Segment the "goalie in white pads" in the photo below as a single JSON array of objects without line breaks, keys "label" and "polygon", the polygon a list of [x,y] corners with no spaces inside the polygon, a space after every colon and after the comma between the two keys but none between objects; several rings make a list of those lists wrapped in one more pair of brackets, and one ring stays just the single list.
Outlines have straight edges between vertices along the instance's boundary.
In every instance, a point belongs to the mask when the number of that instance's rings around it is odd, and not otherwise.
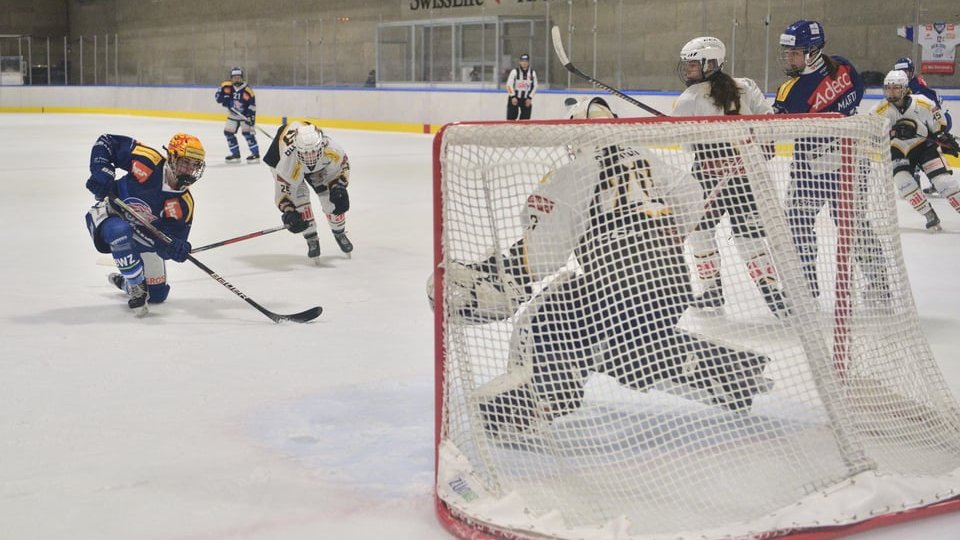
[{"label": "goalie in white pads", "polygon": [[[692,304],[700,309],[718,309],[724,305],[721,272],[721,261],[716,238],[716,228],[724,213],[729,218],[735,244],[746,264],[749,273],[774,315],[781,317],[788,313],[784,303],[778,276],[768,251],[753,192],[745,173],[739,152],[728,143],[695,144],[693,174],[699,180],[708,199],[706,216],[688,238],[692,249],[697,273],[703,292]],[[687,87],[675,104],[672,116],[760,115],[773,113],[772,107],[753,80],[746,78],[734,78],[722,71],[725,61],[725,47],[720,39],[706,36],[694,38],[682,47],[677,68],[678,75]]]},{"label": "goalie in white pads", "polygon": [[[644,390],[662,380],[692,386],[710,402],[732,411],[748,411],[755,395],[767,387],[762,374],[769,358],[751,351],[736,350],[684,332],[676,326],[691,300],[690,276],[683,251],[684,238],[703,216],[703,193],[698,183],[686,172],[667,168],[642,147],[577,147],[573,161],[547,175],[528,197],[523,216],[527,224],[522,238],[506,252],[472,264],[453,263],[444,269],[445,303],[452,316],[465,322],[482,323],[514,317],[508,371],[478,388],[480,411],[489,434],[501,437],[536,429],[581,407],[589,373],[604,373],[628,388]],[[595,98],[575,105],[574,118],[613,117],[604,100]]]},{"label": "goalie in white pads", "polygon": [[960,212],[960,185],[954,177],[941,152],[956,156],[960,155],[960,148],[956,139],[947,130],[947,122],[937,104],[924,96],[911,94],[909,87],[909,79],[903,71],[893,69],[884,78],[884,95],[886,99],[875,106],[870,112],[887,118],[890,124],[891,154],[894,170],[893,178],[899,195],[926,219],[926,229],[933,231],[941,230],[940,220],[912,173],[918,167],[926,174],[935,190],[945,198],[956,211]]},{"label": "goalie in white pads", "polygon": [[308,245],[308,256],[316,261],[320,254],[320,247],[315,219],[310,200],[310,188],[316,193],[331,231],[341,251],[350,256],[354,247],[345,232],[346,216],[350,204],[347,189],[349,183],[350,169],[348,157],[342,147],[322,132],[320,128],[306,121],[300,121],[280,126],[263,160],[269,166],[275,182],[275,202],[282,214],[282,221],[293,234],[302,233]]}]

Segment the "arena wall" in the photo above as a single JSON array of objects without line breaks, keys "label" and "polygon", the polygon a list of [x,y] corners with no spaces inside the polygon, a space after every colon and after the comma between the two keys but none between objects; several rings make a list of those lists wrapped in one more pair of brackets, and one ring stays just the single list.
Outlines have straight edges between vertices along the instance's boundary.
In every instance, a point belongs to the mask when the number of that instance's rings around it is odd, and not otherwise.
[{"label": "arena wall", "polygon": [[[506,99],[503,93],[495,91],[401,89],[348,89],[265,88],[257,90],[258,123],[278,126],[283,117],[313,119],[323,126],[351,129],[429,133],[450,122],[503,120],[506,112]],[[0,112],[99,113],[219,120],[225,119],[225,111],[213,98],[214,88],[200,87],[12,87],[0,87]],[[563,116],[565,98],[602,95],[619,115],[626,117],[642,117],[648,114],[612,95],[583,91],[543,91],[535,100],[533,119],[555,119]],[[636,99],[664,113],[671,111],[678,92],[630,93]],[[960,118],[960,96],[945,96],[945,106],[955,118]],[[859,110],[866,111],[882,97],[876,90],[867,94]]]}]

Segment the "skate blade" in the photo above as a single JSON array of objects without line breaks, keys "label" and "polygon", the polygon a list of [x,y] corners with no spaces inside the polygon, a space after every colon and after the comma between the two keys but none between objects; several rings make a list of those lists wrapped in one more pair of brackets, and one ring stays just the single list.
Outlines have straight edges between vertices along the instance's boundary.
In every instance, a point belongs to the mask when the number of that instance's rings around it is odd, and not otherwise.
[{"label": "skate blade", "polygon": [[145,317],[148,313],[149,312],[148,308],[145,304],[143,307],[131,309],[131,310],[137,318],[141,318]]}]

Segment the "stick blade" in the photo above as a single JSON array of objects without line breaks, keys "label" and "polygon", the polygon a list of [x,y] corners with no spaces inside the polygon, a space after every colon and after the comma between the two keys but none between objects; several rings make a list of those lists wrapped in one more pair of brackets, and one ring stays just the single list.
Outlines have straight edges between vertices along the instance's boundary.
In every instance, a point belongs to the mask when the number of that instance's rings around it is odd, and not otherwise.
[{"label": "stick blade", "polygon": [[555,25],[551,30],[552,40],[555,52],[560,61],[565,67],[569,65],[570,61],[565,52],[562,41],[559,27]]},{"label": "stick blade", "polygon": [[298,313],[287,315],[277,315],[274,321],[280,323],[278,322],[290,321],[300,323],[305,323],[314,320],[323,312],[323,307],[317,306]]}]

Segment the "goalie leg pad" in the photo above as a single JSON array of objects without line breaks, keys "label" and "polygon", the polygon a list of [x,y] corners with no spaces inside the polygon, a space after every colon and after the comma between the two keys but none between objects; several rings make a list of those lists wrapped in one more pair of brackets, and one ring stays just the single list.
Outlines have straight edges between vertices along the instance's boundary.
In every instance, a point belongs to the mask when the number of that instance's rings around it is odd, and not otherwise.
[{"label": "goalie leg pad", "polygon": [[583,336],[584,329],[572,292],[577,287],[571,273],[559,277],[534,299],[517,318],[511,338],[511,347],[507,373],[497,377],[478,388],[477,393],[481,400],[480,409],[488,434],[501,435],[505,432],[523,432],[533,428],[539,430],[556,417],[577,409],[582,402],[592,347],[587,346]]}]

